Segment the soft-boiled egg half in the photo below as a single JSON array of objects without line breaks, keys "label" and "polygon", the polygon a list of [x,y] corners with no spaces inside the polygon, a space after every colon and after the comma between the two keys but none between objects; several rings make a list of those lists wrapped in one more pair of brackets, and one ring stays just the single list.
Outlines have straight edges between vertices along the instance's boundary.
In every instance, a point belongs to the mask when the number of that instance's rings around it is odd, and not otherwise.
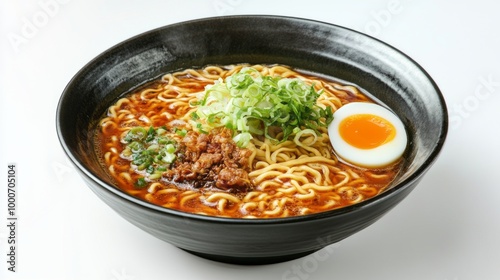
[{"label": "soft-boiled egg half", "polygon": [[328,128],[329,136],[333,147],[338,156],[344,160],[355,165],[371,168],[379,168],[387,166],[397,161],[403,154],[407,145],[407,136],[404,125],[396,115],[387,109],[374,103],[355,102],[344,105],[334,112],[334,118]]}]

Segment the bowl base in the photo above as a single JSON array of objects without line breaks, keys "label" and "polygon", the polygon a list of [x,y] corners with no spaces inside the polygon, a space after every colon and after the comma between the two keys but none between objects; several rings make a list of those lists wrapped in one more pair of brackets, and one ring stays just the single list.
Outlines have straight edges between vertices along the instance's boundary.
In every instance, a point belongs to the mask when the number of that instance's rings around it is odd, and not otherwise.
[{"label": "bowl base", "polygon": [[224,263],[240,265],[263,265],[279,263],[289,261],[303,257],[312,254],[317,250],[310,251],[294,254],[278,256],[260,257],[239,257],[218,255],[196,252],[180,248],[183,250],[194,255],[210,260]]}]

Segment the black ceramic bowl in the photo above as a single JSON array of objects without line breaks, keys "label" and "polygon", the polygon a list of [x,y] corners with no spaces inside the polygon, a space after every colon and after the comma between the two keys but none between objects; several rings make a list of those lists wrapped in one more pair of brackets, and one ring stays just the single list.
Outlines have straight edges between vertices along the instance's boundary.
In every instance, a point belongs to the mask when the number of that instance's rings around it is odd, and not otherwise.
[{"label": "black ceramic bowl", "polygon": [[[182,249],[203,257],[224,262],[247,264],[260,264],[284,261],[304,256],[347,237],[370,225],[400,202],[412,191],[435,160],[443,145],[447,131],[447,110],[439,89],[426,72],[408,57],[392,47],[368,36],[339,26],[303,19],[272,16],[232,16],[203,19],[174,24],[150,31],[118,44],[98,56],[77,73],[64,90],[57,108],[57,130],[63,149],[87,184],[100,198],[125,219],[147,232]],[[407,127],[410,141],[403,170],[391,188],[374,198],[352,206],[317,214],[288,218],[247,220],[202,216],[159,207],[137,199],[116,188],[110,181],[95,155],[92,140],[97,121],[117,98],[144,83],[171,71],[214,64],[225,64],[248,63],[283,64],[351,82],[370,92],[374,97],[394,110]]]}]

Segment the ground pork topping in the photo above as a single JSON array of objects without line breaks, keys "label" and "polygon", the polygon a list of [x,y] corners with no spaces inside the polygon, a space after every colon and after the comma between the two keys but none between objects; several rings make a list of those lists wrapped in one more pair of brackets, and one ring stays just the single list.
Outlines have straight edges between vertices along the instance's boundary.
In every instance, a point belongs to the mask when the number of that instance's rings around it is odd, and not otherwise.
[{"label": "ground pork topping", "polygon": [[212,130],[209,134],[205,134],[191,131],[186,134],[179,146],[178,153],[178,157],[171,169],[163,173],[163,179],[175,183],[181,183],[190,185],[196,188],[215,188],[229,192],[239,192],[251,190],[252,185],[248,177],[248,173],[250,169],[248,160],[252,152],[248,149],[239,148],[232,139],[231,131],[224,128]]}]

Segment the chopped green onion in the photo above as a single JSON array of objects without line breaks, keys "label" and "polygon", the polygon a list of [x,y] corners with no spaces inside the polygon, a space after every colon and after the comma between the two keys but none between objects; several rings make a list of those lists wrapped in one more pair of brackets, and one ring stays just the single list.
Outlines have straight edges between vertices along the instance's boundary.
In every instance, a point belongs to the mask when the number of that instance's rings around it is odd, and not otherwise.
[{"label": "chopped green onion", "polygon": [[147,136],[147,132],[145,128],[141,127],[134,127],[127,133],[125,137],[125,141],[129,143],[132,141],[140,141],[144,140]]},{"label": "chopped green onion", "polygon": [[253,68],[243,68],[240,72],[227,77],[225,81],[219,80],[213,85],[207,87],[203,98],[200,102],[197,111],[192,113],[191,117],[194,122],[202,118],[206,123],[197,122],[195,126],[202,133],[216,127],[227,127],[235,132],[235,140],[240,147],[244,147],[249,143],[252,134],[257,135],[263,135],[267,138],[278,141],[270,131],[270,127],[276,127],[281,129],[283,136],[279,141],[286,141],[294,132],[295,128],[301,129],[311,129],[317,134],[320,127],[326,127],[333,119],[333,110],[329,107],[323,108],[317,104],[317,100],[321,93],[315,90],[313,85],[309,85],[299,79],[264,76],[257,70]]},{"label": "chopped green onion", "polygon": [[176,155],[174,154],[167,153],[165,156],[165,157],[162,158],[163,161],[167,163],[174,163],[172,162],[176,159]]},{"label": "chopped green onion", "polygon": [[195,121],[199,119],[199,115],[195,112],[192,112],[190,116],[191,116],[191,119]]},{"label": "chopped green onion", "polygon": [[186,129],[182,129],[182,130],[176,128],[175,131],[176,134],[182,137],[186,136],[187,132],[187,130]]},{"label": "chopped green onion", "polygon": [[122,152],[123,156],[128,157],[130,157],[132,155],[132,151],[131,151],[130,147],[127,146]]},{"label": "chopped green onion", "polygon": [[233,137],[233,141],[240,147],[246,147],[249,143],[252,138],[251,134],[246,132],[247,133],[241,133]]},{"label": "chopped green onion", "polygon": [[167,131],[166,127],[162,127],[158,128],[150,127],[148,129],[141,127],[134,127],[126,134],[122,140],[122,143],[128,143],[122,152],[122,158],[126,159],[131,161],[132,167],[145,177],[139,180],[135,185],[141,185],[143,180],[155,180],[161,178],[162,173],[166,171],[176,159],[177,146],[177,142],[166,135]]},{"label": "chopped green onion", "polygon": [[151,174],[149,177],[149,179],[154,180],[161,178],[162,174],[161,176],[161,173],[153,173],[155,174]]},{"label": "chopped green onion", "polygon": [[147,150],[151,150],[155,151],[158,150],[159,146],[158,144],[154,144],[150,145],[147,149]]},{"label": "chopped green onion", "polygon": [[165,148],[167,152],[168,153],[174,154],[172,153],[174,153],[176,149],[174,145],[172,144],[167,144],[165,147]]},{"label": "chopped green onion", "polygon": [[156,132],[158,135],[162,135],[166,133],[167,131],[165,128],[161,127],[159,128],[158,128]]},{"label": "chopped green onion", "polygon": [[147,173],[150,174],[154,173],[155,169],[153,165],[149,165],[146,170]]},{"label": "chopped green onion", "polygon": [[132,152],[133,153],[137,153],[142,151],[143,149],[144,151],[144,145],[141,143],[137,141],[135,141],[131,143],[127,146]]},{"label": "chopped green onion", "polygon": [[146,182],[145,178],[141,178],[143,177],[139,178],[135,183],[134,186],[137,188],[145,188],[143,187],[147,186],[147,180]]},{"label": "chopped green onion", "polygon": [[207,134],[209,133],[205,130],[203,128],[201,123],[198,123],[196,126],[200,133]]},{"label": "chopped green onion", "polygon": [[148,142],[152,141],[156,135],[157,134],[154,128],[151,126],[148,131],[147,133],[146,140],[144,141]]},{"label": "chopped green onion", "polygon": [[157,142],[159,143],[157,144],[163,145],[170,144],[168,143],[173,143],[175,142],[171,139],[167,137],[158,137]]}]

